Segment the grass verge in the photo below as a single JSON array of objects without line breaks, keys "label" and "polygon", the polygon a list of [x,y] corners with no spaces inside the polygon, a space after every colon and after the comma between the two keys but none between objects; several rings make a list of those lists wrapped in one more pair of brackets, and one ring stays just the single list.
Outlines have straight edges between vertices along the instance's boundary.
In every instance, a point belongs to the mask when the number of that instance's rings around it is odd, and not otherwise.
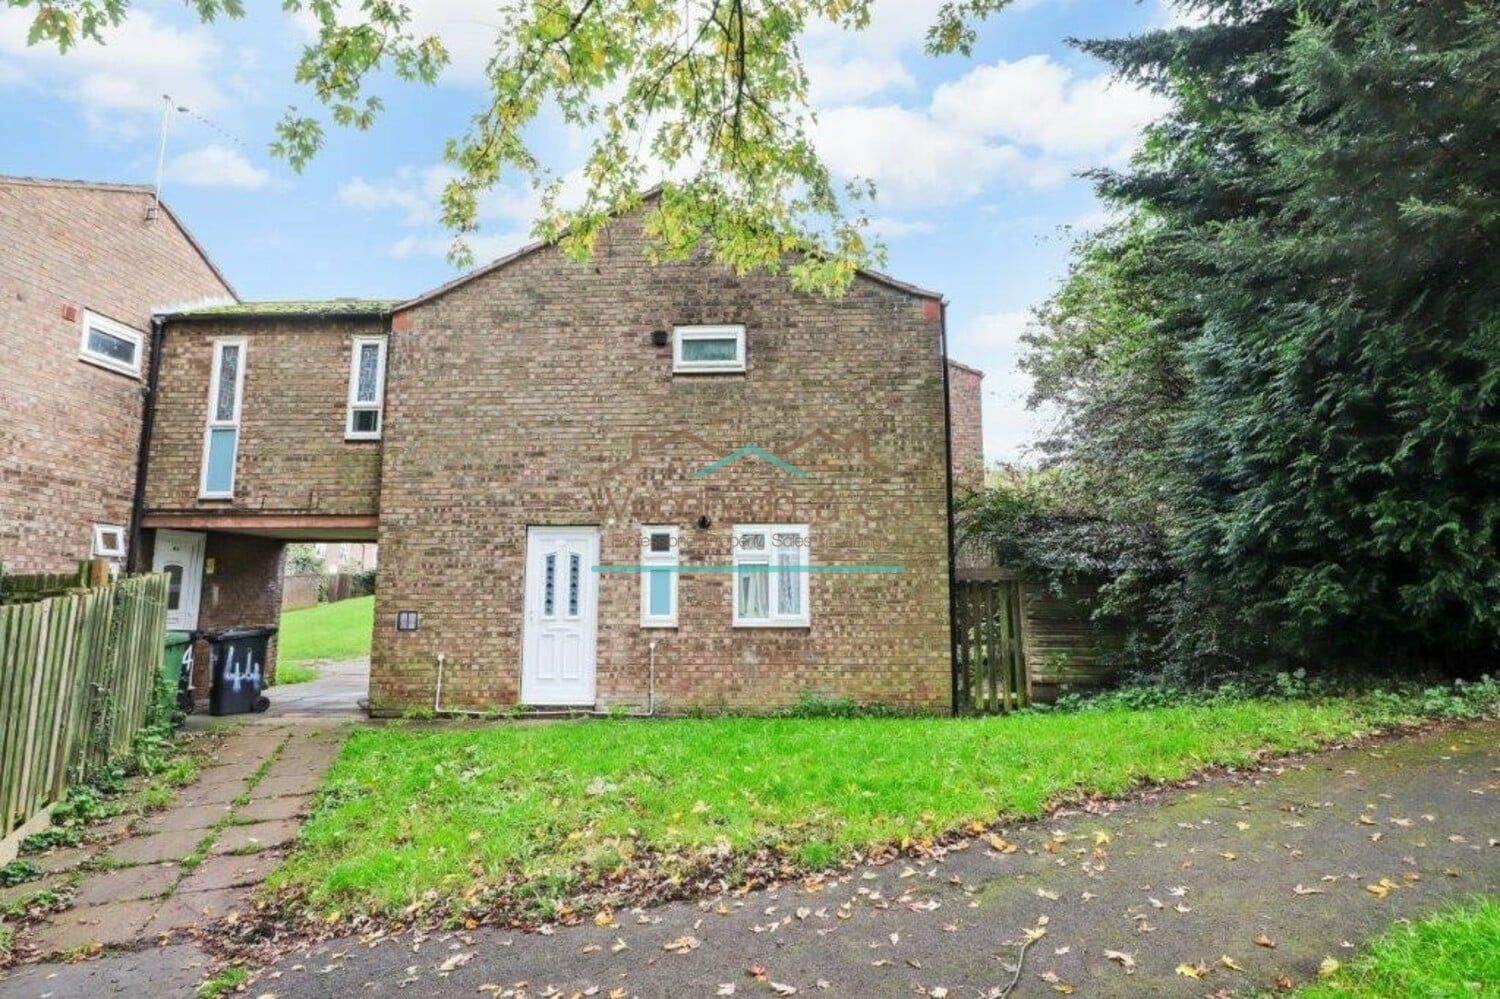
[{"label": "grass verge", "polygon": [[1377,997],[1415,997],[1500,996],[1500,899],[1488,898],[1456,906],[1409,926],[1397,927],[1376,941],[1369,953],[1337,972],[1327,980],[1310,985],[1297,992],[1300,999],[1373,999]]},{"label": "grass verge", "polygon": [[374,596],[368,596],[287,612],[282,615],[278,637],[278,657],[281,664],[326,660],[349,660],[369,657],[373,626]]},{"label": "grass verge", "polygon": [[1209,705],[1028,714],[998,718],[726,718],[635,723],[595,722],[430,730],[390,727],[353,733],[326,780],[324,798],[301,834],[299,846],[269,882],[322,917],[337,911],[392,915],[434,899],[475,899],[519,915],[549,917],[579,888],[625,874],[658,884],[707,870],[731,873],[752,854],[801,868],[827,868],[871,847],[925,841],[972,823],[1035,817],[1060,798],[1086,793],[1120,794],[1142,780],[1173,781],[1213,764],[1244,764],[1262,752],[1287,753],[1349,738],[1369,729],[1371,718],[1356,701],[1250,700]]}]

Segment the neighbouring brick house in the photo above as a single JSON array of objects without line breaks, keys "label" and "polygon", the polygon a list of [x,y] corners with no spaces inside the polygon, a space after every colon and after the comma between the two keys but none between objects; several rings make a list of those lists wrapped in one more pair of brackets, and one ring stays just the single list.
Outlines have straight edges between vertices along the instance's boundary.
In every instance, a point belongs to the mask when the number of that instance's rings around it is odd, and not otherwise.
[{"label": "neighbouring brick house", "polygon": [[950,707],[949,496],[980,476],[978,372],[945,361],[944,309],[939,295],[867,272],[837,301],[796,292],[775,275],[737,275],[710,261],[649,265],[638,214],[617,219],[590,264],[570,264],[552,246],[532,246],[413,300],[250,303],[171,309],[158,316],[162,339],[143,494],[144,558],[173,577],[197,628],[276,623],[286,543],[380,543],[380,564],[369,707],[382,715],[436,704],[461,711],[527,706],[769,709],[808,691],[938,711]]},{"label": "neighbouring brick house", "polygon": [[92,554],[124,559],[129,537],[154,313],[208,301],[233,301],[234,291],[165,203],[157,207],[150,187],[0,176],[0,364],[0,566],[19,573],[67,571]]}]

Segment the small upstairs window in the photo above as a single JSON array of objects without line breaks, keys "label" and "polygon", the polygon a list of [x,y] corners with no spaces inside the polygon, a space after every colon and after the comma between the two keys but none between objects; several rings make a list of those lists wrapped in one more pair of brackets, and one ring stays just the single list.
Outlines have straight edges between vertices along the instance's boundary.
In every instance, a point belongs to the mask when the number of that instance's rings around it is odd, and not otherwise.
[{"label": "small upstairs window", "polygon": [[744,372],[746,368],[746,351],[745,328],[741,325],[717,325],[713,326],[678,326],[673,329],[673,373],[723,373]]},{"label": "small upstairs window", "polygon": [[84,361],[134,377],[140,377],[144,338],[140,332],[115,321],[85,310],[81,327],[80,356]]},{"label": "small upstairs window", "polygon": [[386,360],[386,338],[382,336],[360,336],[354,338],[349,386],[346,440],[378,440],[381,436],[383,420],[383,402]]},{"label": "small upstairs window", "polygon": [[93,527],[93,536],[92,555],[96,557],[115,559],[126,557],[126,540],[123,526],[118,525],[95,523]]}]

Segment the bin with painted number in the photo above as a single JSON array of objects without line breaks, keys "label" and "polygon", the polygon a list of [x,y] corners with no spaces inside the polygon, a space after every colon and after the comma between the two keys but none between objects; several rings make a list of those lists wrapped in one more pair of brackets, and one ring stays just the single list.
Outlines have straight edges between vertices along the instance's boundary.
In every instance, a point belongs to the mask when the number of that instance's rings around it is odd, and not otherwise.
[{"label": "bin with painted number", "polygon": [[215,716],[265,711],[270,702],[261,694],[269,641],[276,628],[261,627],[257,628],[236,628],[207,634],[210,659],[210,713]]}]

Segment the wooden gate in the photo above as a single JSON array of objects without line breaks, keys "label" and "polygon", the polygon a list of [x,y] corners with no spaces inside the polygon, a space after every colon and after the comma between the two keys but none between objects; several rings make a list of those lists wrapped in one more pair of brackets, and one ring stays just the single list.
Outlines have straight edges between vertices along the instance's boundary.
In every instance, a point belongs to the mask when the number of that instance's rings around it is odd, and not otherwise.
[{"label": "wooden gate", "polygon": [[1023,642],[1020,580],[994,570],[960,570],[954,592],[953,699],[955,714],[1004,713],[1030,704],[1029,680]]}]

